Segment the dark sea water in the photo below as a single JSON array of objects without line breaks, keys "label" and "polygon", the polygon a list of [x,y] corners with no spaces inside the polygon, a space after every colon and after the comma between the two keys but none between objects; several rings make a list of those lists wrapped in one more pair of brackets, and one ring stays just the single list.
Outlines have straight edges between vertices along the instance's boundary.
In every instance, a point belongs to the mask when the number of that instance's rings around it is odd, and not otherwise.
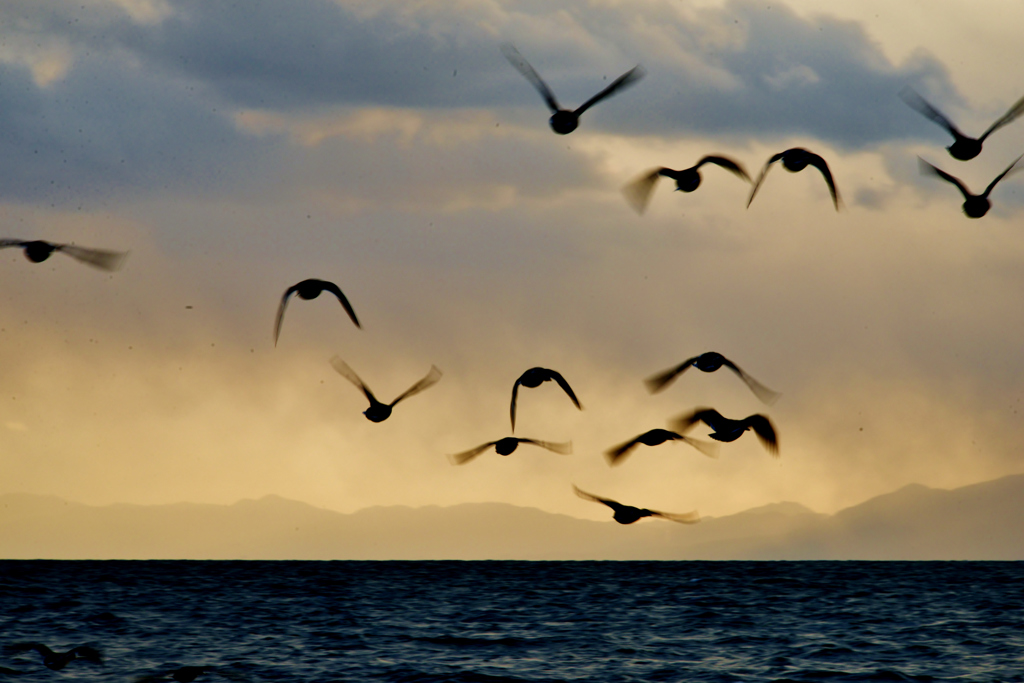
[{"label": "dark sea water", "polygon": [[82,680],[132,681],[187,665],[211,666],[197,681],[389,681],[407,683],[434,681],[494,682],[537,681],[1024,681],[1024,563],[782,562],[108,562],[1,561],[0,570],[0,645],[36,640],[61,651],[87,642],[105,654],[102,666],[76,659],[60,672],[47,670],[36,653],[0,652],[1,679],[23,681]]}]

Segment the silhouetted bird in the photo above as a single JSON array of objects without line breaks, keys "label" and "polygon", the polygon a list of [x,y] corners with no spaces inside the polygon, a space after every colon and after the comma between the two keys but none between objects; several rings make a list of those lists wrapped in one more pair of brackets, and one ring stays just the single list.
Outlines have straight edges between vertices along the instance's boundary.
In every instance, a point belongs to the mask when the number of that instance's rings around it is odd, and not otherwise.
[{"label": "silhouetted bird", "polygon": [[652,429],[626,442],[606,451],[606,456],[611,466],[621,463],[638,445],[656,446],[669,441],[680,440],[686,442],[705,455],[714,458],[718,457],[716,445],[695,439],[664,429]]},{"label": "silhouetted bird", "polygon": [[442,372],[434,365],[425,377],[395,399],[389,404],[385,404],[379,401],[362,381],[340,357],[334,356],[329,360],[335,370],[350,381],[363,392],[370,403],[370,407],[363,413],[371,422],[381,422],[387,419],[391,414],[394,406],[401,401],[423,391],[437,382],[441,378]]},{"label": "silhouetted bird", "polygon": [[947,149],[952,157],[959,160],[969,160],[977,156],[981,151],[984,140],[992,133],[1018,118],[1024,111],[1024,97],[1019,100],[1001,117],[994,122],[979,138],[975,139],[966,136],[949,121],[945,116],[926,101],[915,91],[908,86],[899,93],[901,98],[910,106],[926,117],[944,128],[954,136],[954,142]]},{"label": "silhouetted bird", "polygon": [[97,664],[102,664],[102,656],[99,651],[87,645],[78,646],[66,652],[54,652],[44,644],[33,642],[22,642],[5,646],[9,652],[25,652],[34,650],[40,654],[44,665],[51,670],[58,671],[64,668],[71,662],[78,659]]},{"label": "silhouetted bird", "polygon": [[275,347],[277,343],[287,302],[292,294],[296,294],[303,300],[316,299],[324,290],[335,295],[355,325],[362,328],[351,305],[343,293],[337,285],[331,282],[317,279],[307,279],[287,288],[280,302],[275,321],[274,335]]},{"label": "silhouetted bird", "polygon": [[649,203],[652,192],[659,178],[663,176],[676,180],[676,190],[688,193],[697,189],[702,179],[698,169],[704,164],[709,163],[715,164],[752,183],[748,174],[736,161],[720,156],[704,156],[695,166],[681,170],[675,170],[663,167],[654,169],[643,174],[623,188],[623,193],[630,204],[639,214],[643,214]]},{"label": "silhouetted bird", "polygon": [[811,165],[818,169],[823,175],[828,186],[837,212],[839,208],[839,195],[828,166],[823,158],[803,148],[793,148],[772,156],[763,169],[755,183],[748,200],[748,208],[772,164],[781,160],[784,168],[791,172],[798,172]]},{"label": "silhouetted bird", "polygon": [[615,80],[606,88],[573,111],[562,109],[550,89],[526,60],[513,45],[506,43],[501,45],[501,50],[506,58],[538,91],[553,113],[550,119],[550,126],[556,133],[566,135],[577,128],[579,116],[596,103],[639,80],[644,74],[642,67],[638,65]]},{"label": "silhouetted bird", "polygon": [[696,511],[684,513],[670,513],[624,505],[616,501],[591,494],[583,491],[574,485],[574,492],[580,497],[589,501],[601,503],[614,510],[613,519],[621,524],[631,524],[645,517],[659,517],[673,521],[688,524],[693,524],[700,521],[700,514]]},{"label": "silhouetted bird", "polygon": [[568,395],[577,408],[582,410],[582,406],[569,385],[559,372],[545,368],[535,367],[524,372],[516,381],[513,386],[510,410],[512,431],[514,432],[515,426],[518,389],[520,385],[530,388],[536,388],[545,381],[554,380]]},{"label": "silhouetted bird", "polygon": [[499,455],[505,456],[509,455],[516,450],[521,442],[538,446],[559,454],[568,454],[572,452],[572,442],[556,443],[526,438],[506,437],[499,440],[486,443],[469,450],[448,456],[453,465],[461,465],[474,458],[492,446]]},{"label": "silhouetted bird", "polygon": [[961,192],[965,199],[961,209],[967,216],[973,218],[979,218],[985,215],[992,206],[988,196],[996,184],[1011,171],[1024,155],[1018,158],[992,181],[981,195],[972,195],[960,180],[936,167],[919,157],[919,165],[922,173],[935,175],[955,185]]},{"label": "silhouetted bird", "polygon": [[650,393],[656,393],[664,389],[691,366],[708,373],[713,372],[724,366],[732,370],[740,377],[762,402],[770,404],[777,400],[780,394],[762,385],[732,362],[717,352],[707,352],[696,357],[691,358],[678,365],[647,378],[645,382]]},{"label": "silhouetted bird", "polygon": [[34,263],[46,261],[55,250],[64,253],[79,261],[107,271],[114,271],[120,268],[128,252],[118,252],[80,247],[75,245],[54,243],[38,240],[0,239],[0,248],[15,247],[22,248],[27,259]]},{"label": "silhouetted bird", "polygon": [[758,437],[761,442],[773,457],[778,458],[778,442],[775,430],[771,422],[765,415],[757,414],[738,420],[726,418],[717,411],[710,408],[699,408],[690,413],[682,415],[672,422],[679,432],[687,432],[696,422],[703,422],[714,431],[708,437],[723,442],[731,442],[737,440],[747,429],[752,429]]}]

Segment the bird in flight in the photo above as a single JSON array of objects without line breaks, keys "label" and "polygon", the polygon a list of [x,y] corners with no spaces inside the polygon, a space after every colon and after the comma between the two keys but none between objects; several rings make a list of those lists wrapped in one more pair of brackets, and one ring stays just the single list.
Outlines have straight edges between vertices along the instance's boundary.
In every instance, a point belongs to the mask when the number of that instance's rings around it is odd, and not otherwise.
[{"label": "bird in flight", "polygon": [[617,522],[624,525],[633,523],[645,517],[658,517],[685,524],[692,524],[700,522],[700,514],[696,511],[684,513],[670,513],[625,505],[611,499],[600,497],[583,491],[574,485],[574,490],[577,496],[586,500],[603,504],[614,510],[613,519]]},{"label": "bird in flight", "polygon": [[441,377],[442,373],[436,366],[432,366],[427,375],[395,399],[389,404],[385,404],[378,400],[351,368],[339,357],[339,356],[335,356],[330,359],[331,364],[337,372],[350,381],[363,392],[370,403],[370,407],[363,413],[369,420],[376,423],[386,420],[391,414],[394,406],[401,401],[425,390],[437,382]]},{"label": "bird in flight", "polygon": [[517,398],[518,390],[520,385],[530,388],[535,388],[544,382],[554,380],[566,393],[577,408],[582,410],[582,406],[571,388],[561,374],[556,371],[539,367],[534,367],[524,372],[516,381],[513,386],[510,410],[512,432],[514,432],[516,419]]},{"label": "bird in flight", "polygon": [[716,352],[708,352],[689,359],[678,365],[656,374],[646,379],[645,383],[650,393],[656,393],[664,389],[691,366],[708,373],[713,372],[724,366],[736,373],[763,403],[772,404],[777,400],[780,394],[765,387],[724,356]]},{"label": "bird in flight", "polygon": [[514,452],[521,443],[536,445],[559,454],[570,454],[572,450],[572,442],[566,442],[562,443],[542,441],[528,438],[506,437],[499,440],[486,443],[466,451],[448,456],[453,465],[460,465],[466,463],[493,446],[499,455],[506,456]]},{"label": "bird in flight", "polygon": [[992,133],[1015,120],[1024,112],[1024,96],[1019,100],[1002,116],[998,119],[977,139],[970,138],[962,133],[948,118],[926,101],[914,90],[908,86],[899,93],[904,102],[923,115],[944,128],[954,137],[954,142],[946,148],[953,158],[964,161],[972,159],[981,152],[984,140]]},{"label": "bird in flight", "polygon": [[717,165],[744,179],[749,183],[751,179],[743,167],[733,160],[720,156],[704,156],[695,166],[681,170],[675,170],[663,167],[653,169],[643,174],[623,188],[623,193],[630,204],[641,216],[648,206],[652,192],[659,178],[663,176],[673,179],[676,184],[676,191],[689,193],[697,189],[701,182],[702,178],[699,172],[700,167],[709,163]]},{"label": "bird in flight", "polygon": [[337,285],[332,282],[316,279],[307,279],[293,285],[286,290],[280,302],[275,320],[274,335],[275,347],[278,340],[286,306],[291,296],[296,293],[303,300],[315,299],[325,290],[336,297],[357,328],[361,327],[353,308],[344,294]]},{"label": "bird in flight", "polygon": [[968,217],[977,218],[983,217],[992,206],[988,196],[998,182],[1012,170],[1024,155],[1018,158],[992,181],[981,195],[973,195],[960,180],[946,172],[941,170],[919,157],[919,165],[922,173],[935,175],[955,185],[961,192],[965,199],[961,209]]},{"label": "bird in flight", "polygon": [[829,168],[824,159],[820,156],[802,148],[793,148],[773,155],[762,170],[758,178],[755,182],[747,203],[748,208],[773,163],[781,160],[784,168],[791,172],[798,172],[811,165],[818,169],[823,176],[827,184],[837,212],[839,208],[839,195]]},{"label": "bird in flight", "polygon": [[723,442],[731,442],[737,440],[745,431],[752,429],[765,447],[773,457],[778,458],[778,439],[774,428],[770,420],[762,414],[755,414],[743,419],[737,420],[726,418],[717,411],[711,408],[698,408],[692,412],[682,415],[671,423],[679,433],[684,433],[698,422],[703,422],[712,429],[712,433],[707,436],[712,439]]},{"label": "bird in flight", "polygon": [[25,652],[34,650],[42,656],[44,666],[55,671],[61,670],[74,660],[79,659],[97,664],[102,664],[102,656],[99,651],[87,645],[78,646],[65,652],[55,652],[42,643],[32,642],[22,642],[5,646],[9,652]]},{"label": "bird in flight", "polygon": [[80,247],[72,244],[63,244],[37,240],[0,239],[0,248],[15,247],[23,248],[26,259],[34,263],[39,263],[45,261],[55,252],[64,253],[79,261],[106,271],[115,271],[119,269],[127,256],[127,252],[118,252]]},{"label": "bird in flight", "polygon": [[694,439],[666,429],[652,429],[605,452],[610,465],[618,465],[639,445],[654,446],[670,441],[680,440],[691,445],[706,456],[714,458],[718,457],[717,452],[717,445]]},{"label": "bird in flight", "polygon": [[577,128],[580,116],[593,105],[639,80],[645,73],[642,67],[638,65],[618,78],[603,90],[573,111],[562,109],[551,90],[527,61],[511,43],[503,43],[500,48],[511,65],[519,71],[538,91],[553,113],[549,121],[552,129],[559,134],[569,134]]}]

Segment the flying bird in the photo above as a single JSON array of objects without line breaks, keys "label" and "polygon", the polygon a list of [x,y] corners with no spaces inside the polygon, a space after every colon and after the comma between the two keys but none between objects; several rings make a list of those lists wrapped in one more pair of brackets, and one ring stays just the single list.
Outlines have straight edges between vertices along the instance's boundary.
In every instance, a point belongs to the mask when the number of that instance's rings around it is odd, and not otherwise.
[{"label": "flying bird", "polygon": [[836,210],[839,210],[839,195],[829,168],[824,159],[820,156],[802,148],[793,148],[773,155],[762,170],[754,185],[747,203],[748,208],[772,164],[781,160],[784,168],[791,172],[798,172],[811,165],[818,169],[822,174],[829,188]]},{"label": "flying bird", "polygon": [[614,510],[613,519],[622,525],[631,524],[645,517],[659,517],[673,521],[688,524],[698,523],[701,519],[697,510],[685,513],[671,513],[629,506],[610,499],[600,497],[583,491],[574,485],[574,490],[577,496],[586,500],[603,504]]},{"label": "flying bird", "polygon": [[55,252],[63,252],[79,261],[106,271],[117,271],[129,253],[86,248],[70,244],[61,244],[38,240],[0,239],[0,248],[15,247],[22,248],[27,259],[34,263],[39,263],[45,261]]},{"label": "flying bird", "polygon": [[961,209],[967,216],[973,218],[979,218],[985,215],[992,206],[988,196],[998,182],[1012,170],[1024,155],[1018,158],[992,181],[981,195],[972,195],[960,180],[936,167],[919,157],[919,165],[922,174],[930,174],[935,175],[955,185],[961,192],[965,199]]},{"label": "flying bird", "polygon": [[717,445],[694,439],[666,429],[652,429],[626,442],[606,451],[606,456],[610,465],[620,464],[638,445],[655,446],[671,441],[680,440],[689,444],[708,457],[717,458]]},{"label": "flying bird", "polygon": [[711,408],[697,408],[691,413],[684,414],[671,423],[679,433],[687,432],[696,422],[704,422],[713,432],[707,436],[715,440],[723,442],[731,442],[737,440],[747,429],[752,429],[764,446],[775,459],[779,457],[777,435],[771,422],[765,415],[757,414],[738,420],[726,418],[717,411]]},{"label": "flying bird", "polygon": [[274,340],[276,346],[286,307],[289,299],[294,293],[304,300],[316,299],[324,290],[336,296],[336,297],[357,328],[361,327],[353,308],[344,294],[338,286],[332,282],[316,279],[307,279],[289,287],[285,292],[280,302],[275,321]]},{"label": "flying bird", "polygon": [[717,165],[744,179],[749,183],[751,179],[745,170],[736,162],[725,157],[717,156],[704,156],[695,166],[681,170],[675,170],[664,167],[653,169],[636,178],[623,188],[623,193],[630,204],[641,216],[648,206],[652,192],[659,178],[663,176],[675,180],[676,190],[687,193],[692,192],[698,188],[702,179],[698,169],[703,165],[709,163]]},{"label": "flying bird", "polygon": [[984,140],[992,133],[1015,120],[1024,112],[1024,96],[1019,100],[1002,116],[998,119],[977,139],[970,138],[962,133],[948,118],[926,101],[908,85],[899,94],[905,103],[923,115],[944,128],[954,137],[954,142],[946,148],[953,158],[964,161],[972,159],[981,152]]},{"label": "flying bird", "polygon": [[656,393],[664,389],[691,366],[708,373],[713,372],[724,366],[736,373],[763,403],[772,404],[777,400],[780,394],[765,387],[724,356],[716,352],[708,352],[689,359],[678,365],[656,374],[646,379],[645,383],[650,393]]},{"label": "flying bird", "polygon": [[32,642],[22,642],[9,645],[4,648],[11,652],[25,652],[34,650],[42,656],[43,664],[48,668],[55,671],[63,670],[73,660],[80,659],[97,664],[102,664],[102,656],[99,651],[87,645],[78,646],[66,652],[55,652],[42,643]]},{"label": "flying bird", "polygon": [[552,129],[559,134],[569,134],[577,128],[580,116],[593,105],[639,80],[645,73],[642,67],[638,65],[615,80],[606,88],[573,111],[562,109],[550,89],[533,68],[514,46],[505,42],[501,47],[502,52],[511,65],[519,71],[538,91],[553,113],[549,121]]},{"label": "flying bird", "polygon": [[460,465],[466,463],[493,446],[499,455],[506,456],[514,452],[521,443],[536,445],[559,454],[570,454],[572,450],[572,442],[561,443],[544,441],[526,438],[506,437],[499,440],[486,443],[466,451],[448,456],[453,465]]},{"label": "flying bird", "polygon": [[520,385],[530,388],[535,388],[546,381],[553,380],[563,389],[577,408],[582,410],[582,406],[569,385],[560,373],[556,371],[539,367],[534,367],[524,372],[516,381],[513,386],[510,410],[512,431],[514,432],[516,418],[517,394]]},{"label": "flying bird", "polygon": [[394,406],[401,401],[423,391],[437,382],[441,377],[442,373],[436,366],[432,366],[427,375],[395,399],[389,404],[384,404],[377,399],[370,390],[354,372],[339,356],[335,356],[330,359],[331,364],[337,372],[350,381],[363,392],[370,403],[370,407],[363,414],[371,421],[377,423],[384,421],[391,415]]}]

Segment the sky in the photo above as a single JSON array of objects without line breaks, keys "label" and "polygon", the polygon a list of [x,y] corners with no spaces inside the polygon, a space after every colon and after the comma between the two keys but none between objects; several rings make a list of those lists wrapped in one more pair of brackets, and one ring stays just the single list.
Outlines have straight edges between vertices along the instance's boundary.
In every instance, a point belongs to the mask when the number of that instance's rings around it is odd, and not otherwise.
[{"label": "sky", "polygon": [[[718,516],[786,500],[828,513],[913,482],[946,489],[1024,471],[1023,404],[1024,176],[1009,175],[992,191],[992,211],[977,221],[964,216],[956,187],[918,171],[920,155],[979,192],[1024,151],[1024,121],[1003,128],[967,163],[949,157],[950,136],[897,96],[909,84],[968,134],[978,135],[1024,94],[1024,82],[1013,75],[1024,18],[1021,3],[765,0],[405,1],[9,0],[0,5],[0,235],[131,252],[121,271],[107,274],[59,254],[36,266],[15,249],[0,251],[0,491],[55,495],[90,504],[227,503],[274,494],[346,513],[373,506],[506,502],[589,519],[608,519],[607,509],[574,497],[571,485],[641,507]],[[683,443],[642,449],[610,468],[602,452],[700,405],[733,417],[767,413],[778,431],[781,457],[773,460],[751,433],[706,458]],[[773,168],[748,209],[749,184],[707,165],[698,191],[683,195],[662,179],[642,217],[627,204],[621,188],[651,167],[686,168],[706,154],[729,155],[755,176],[773,153],[802,146],[827,159],[843,201],[836,212],[820,174]],[[534,365],[558,370],[579,396],[582,412],[552,383],[519,391],[516,436],[574,443],[571,456],[523,446],[507,458],[489,452],[457,468],[445,456],[510,435],[509,403],[515,378]],[[501,54],[509,41],[530,61],[565,106],[574,108],[638,63],[646,77],[586,112],[572,135],[554,134],[543,99]],[[766,407],[731,373],[689,371],[662,393],[650,395],[643,378],[706,351],[720,352],[783,397]],[[367,401],[328,361],[341,356],[380,398],[389,402],[437,365],[443,378],[376,425],[362,416]],[[272,324],[284,290],[307,277],[333,281],[346,293],[363,326],[358,330],[330,297],[290,301],[276,348]]]}]

